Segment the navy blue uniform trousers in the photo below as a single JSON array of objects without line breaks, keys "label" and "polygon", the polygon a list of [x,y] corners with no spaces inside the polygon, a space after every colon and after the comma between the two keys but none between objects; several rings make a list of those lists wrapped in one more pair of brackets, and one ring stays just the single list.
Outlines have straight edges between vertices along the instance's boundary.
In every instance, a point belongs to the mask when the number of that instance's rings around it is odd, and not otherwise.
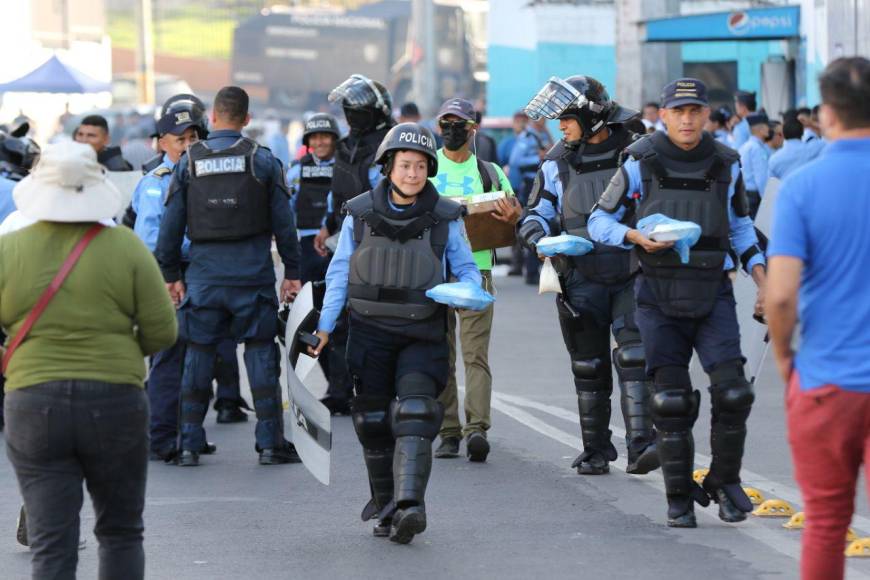
[{"label": "navy blue uniform trousers", "polygon": [[279,380],[280,368],[279,348],[275,340],[278,330],[278,299],[273,285],[259,286],[224,286],[201,284],[190,284],[178,312],[180,337],[189,344],[185,354],[181,394],[181,441],[183,450],[199,451],[205,444],[205,436],[202,424],[211,394],[211,384],[217,353],[217,345],[227,339],[245,343],[244,359],[258,422],[255,431],[257,447],[261,449],[279,447],[284,443],[281,393]]}]

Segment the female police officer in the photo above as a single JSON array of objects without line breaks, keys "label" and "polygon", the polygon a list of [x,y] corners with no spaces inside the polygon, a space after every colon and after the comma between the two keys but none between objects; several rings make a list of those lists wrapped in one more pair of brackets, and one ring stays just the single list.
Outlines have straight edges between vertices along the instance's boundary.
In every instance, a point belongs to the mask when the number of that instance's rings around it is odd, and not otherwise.
[{"label": "female police officer", "polygon": [[389,130],[375,157],[386,177],[375,188],[348,201],[338,247],[326,276],[327,289],[318,329],[320,344],[310,353],[316,356],[325,346],[346,300],[351,315],[347,352],[348,367],[354,378],[356,396],[352,405],[353,422],[364,453],[372,496],[362,513],[363,520],[379,518],[373,534],[406,544],[426,528],[424,495],[431,469],[431,444],[441,424],[443,410],[437,398],[447,381],[446,308],[427,299],[425,291],[448,280],[447,268],[458,280],[480,286],[482,280],[463,234],[461,205],[440,196],[427,178],[437,174],[436,146],[431,132],[415,123],[404,123]]}]

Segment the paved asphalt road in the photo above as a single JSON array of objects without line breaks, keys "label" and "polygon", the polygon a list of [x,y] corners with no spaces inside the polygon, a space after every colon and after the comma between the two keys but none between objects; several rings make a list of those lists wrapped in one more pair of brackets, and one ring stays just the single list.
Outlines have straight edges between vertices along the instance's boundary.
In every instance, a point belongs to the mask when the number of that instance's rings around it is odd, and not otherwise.
[{"label": "paved asphalt road", "polygon": [[[147,577],[155,579],[331,578],[478,578],[727,579],[796,578],[800,532],[785,530],[780,519],[753,518],[735,526],[718,521],[714,507],[699,510],[699,529],[674,531],[664,527],[666,509],[660,471],[644,476],[626,476],[623,455],[608,476],[582,477],[568,467],[580,448],[576,401],[566,355],[556,321],[552,295],[541,296],[516,278],[500,278],[495,328],[491,351],[495,393],[491,439],[493,450],[488,464],[471,464],[464,459],[436,460],[427,500],[429,529],[406,547],[370,536],[371,524],[358,520],[368,493],[360,451],[349,417],[335,418],[332,485],[324,488],[301,465],[258,467],[253,447],[253,423],[217,427],[210,413],[207,432],[220,449],[196,470],[151,463],[146,512]],[[781,385],[769,360],[762,372],[750,424],[744,480],[766,494],[800,503],[785,437]],[[0,577],[8,580],[29,577],[29,553],[14,541],[14,523],[20,500],[12,468],[5,459],[0,464],[0,543]],[[709,461],[709,409],[705,377],[695,371],[694,377],[705,398],[695,431],[699,467]],[[80,578],[96,578],[96,541],[91,532],[94,517],[87,507],[81,525],[88,545],[80,554]],[[870,512],[862,491],[854,527],[863,536],[870,536]],[[849,578],[870,578],[870,560],[851,562]],[[614,398],[614,441],[624,454],[618,398]],[[323,379],[316,370],[311,389],[323,390]]]}]

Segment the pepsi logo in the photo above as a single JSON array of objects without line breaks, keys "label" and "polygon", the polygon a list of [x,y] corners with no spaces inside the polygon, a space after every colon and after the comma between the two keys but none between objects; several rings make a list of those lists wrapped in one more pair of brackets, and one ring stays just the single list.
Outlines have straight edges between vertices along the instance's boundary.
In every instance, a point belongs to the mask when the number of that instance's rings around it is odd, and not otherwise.
[{"label": "pepsi logo", "polygon": [[743,11],[731,13],[728,17],[728,27],[729,31],[736,35],[744,33],[748,28],[751,22],[750,15]]}]

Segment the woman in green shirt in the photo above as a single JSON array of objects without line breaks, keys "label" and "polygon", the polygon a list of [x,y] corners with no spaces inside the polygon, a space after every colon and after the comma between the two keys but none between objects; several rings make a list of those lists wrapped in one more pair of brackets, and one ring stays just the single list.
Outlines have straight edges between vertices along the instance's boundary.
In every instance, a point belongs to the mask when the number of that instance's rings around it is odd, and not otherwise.
[{"label": "woman in green shirt", "polygon": [[[126,228],[104,227],[90,243],[48,306],[8,362],[5,405],[7,453],[18,478],[26,509],[34,578],[73,578],[76,570],[83,480],[87,483],[96,515],[95,533],[99,541],[100,577],[139,579],[144,577],[143,520],[148,444],[148,404],[143,388],[145,356],[174,344],[177,332],[174,311],[155,260],[134,233]],[[34,172],[18,184],[13,193],[19,212],[35,224],[0,237],[0,323],[9,337],[15,337],[34,306],[76,244],[98,222],[109,220],[122,209],[122,197],[106,178],[90,146],[64,142],[47,148]]]}]

